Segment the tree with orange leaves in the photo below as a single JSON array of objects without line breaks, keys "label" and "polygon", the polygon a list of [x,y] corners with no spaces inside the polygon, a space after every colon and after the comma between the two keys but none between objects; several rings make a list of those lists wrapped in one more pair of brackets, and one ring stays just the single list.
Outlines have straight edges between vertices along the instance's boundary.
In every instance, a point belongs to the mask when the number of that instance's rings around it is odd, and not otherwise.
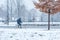
[{"label": "tree with orange leaves", "polygon": [[36,9],[38,9],[43,12],[48,13],[48,30],[50,30],[50,14],[57,14],[55,13],[60,12],[60,0],[39,0],[39,3],[37,3],[33,2],[35,6]]},{"label": "tree with orange leaves", "polygon": [[36,8],[43,12],[48,13],[48,9],[52,10],[51,11],[50,14],[54,14],[58,12],[60,12],[60,0],[39,0],[39,3],[34,3],[35,7]]}]

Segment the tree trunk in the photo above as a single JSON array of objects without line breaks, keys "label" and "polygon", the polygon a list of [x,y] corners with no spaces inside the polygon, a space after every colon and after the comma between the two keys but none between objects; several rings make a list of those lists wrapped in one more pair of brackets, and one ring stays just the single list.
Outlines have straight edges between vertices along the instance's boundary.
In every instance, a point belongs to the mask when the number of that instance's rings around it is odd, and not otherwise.
[{"label": "tree trunk", "polygon": [[50,8],[48,11],[48,30],[50,30]]},{"label": "tree trunk", "polygon": [[9,0],[7,0],[7,18],[6,22],[9,26]]}]

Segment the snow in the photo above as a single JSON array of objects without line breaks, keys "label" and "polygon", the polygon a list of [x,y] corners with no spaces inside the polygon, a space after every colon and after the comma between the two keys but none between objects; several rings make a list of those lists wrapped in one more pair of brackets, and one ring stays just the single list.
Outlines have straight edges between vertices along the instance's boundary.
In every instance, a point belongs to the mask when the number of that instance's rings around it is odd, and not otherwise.
[{"label": "snow", "polygon": [[34,6],[32,0],[27,1],[29,0],[24,0],[24,5],[26,6],[27,10],[30,10],[34,8]]},{"label": "snow", "polygon": [[[54,26],[52,30],[52,25],[50,30],[47,30],[47,25],[45,29],[45,26],[42,26],[44,27],[40,26],[35,26],[37,25],[33,26],[29,25],[25,28],[20,29],[22,28],[15,28],[17,23],[15,22],[10,22],[9,25],[3,24],[5,23],[0,22],[0,26],[4,26],[3,28],[0,28],[0,40],[60,40],[60,32],[60,28],[57,26]],[[27,23],[29,22],[23,22],[23,24],[31,24],[36,23],[34,24],[39,24],[39,22]],[[10,26],[15,26],[12,28],[5,28],[5,26],[7,26],[12,27]],[[60,24],[59,22],[53,22],[53,24]],[[41,22],[40,24],[44,24],[42,23],[47,24],[47,22],[43,23],[45,22]],[[27,28],[29,27],[31,27],[33,28]],[[34,28],[32,27],[36,27],[37,28]],[[43,27],[41,28],[38,27]],[[51,24],[52,24],[52,23],[51,22]],[[24,25],[24,27],[25,27],[25,26]],[[58,28],[59,29],[56,29]]]},{"label": "snow", "polygon": [[54,0],[56,1],[58,0]]},{"label": "snow", "polygon": [[43,29],[44,30],[38,29],[10,29],[0,28],[0,40],[60,40],[60,29],[54,30],[55,29],[51,30],[47,30]]},{"label": "snow", "polygon": [[18,24],[15,22],[9,22],[9,25],[6,24],[2,22],[0,22],[0,26],[16,26]]},{"label": "snow", "polygon": [[0,20],[6,20],[4,19],[0,17]]},{"label": "snow", "polygon": [[[48,22],[22,22],[22,28],[42,28],[43,30],[43,28],[47,29],[48,27]],[[0,28],[18,28],[17,22],[9,22],[9,25],[5,24],[4,22],[0,22]],[[50,22],[51,26],[49,27],[52,29],[60,29],[60,22]]]}]

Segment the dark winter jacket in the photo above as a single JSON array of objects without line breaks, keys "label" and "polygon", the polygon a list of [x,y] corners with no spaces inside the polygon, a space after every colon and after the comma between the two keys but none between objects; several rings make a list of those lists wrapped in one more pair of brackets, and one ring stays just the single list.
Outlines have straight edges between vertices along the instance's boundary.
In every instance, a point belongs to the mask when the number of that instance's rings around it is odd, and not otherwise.
[{"label": "dark winter jacket", "polygon": [[18,20],[17,18],[17,24],[20,25],[21,25],[22,22],[20,17]]}]

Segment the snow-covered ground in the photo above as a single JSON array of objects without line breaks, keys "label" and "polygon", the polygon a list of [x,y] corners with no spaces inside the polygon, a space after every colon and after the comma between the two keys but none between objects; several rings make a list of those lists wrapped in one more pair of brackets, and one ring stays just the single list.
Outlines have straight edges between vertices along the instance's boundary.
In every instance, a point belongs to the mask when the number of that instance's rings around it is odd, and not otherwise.
[{"label": "snow-covered ground", "polygon": [[12,29],[0,28],[0,40],[60,40],[60,29],[54,29],[50,30],[44,29]]},{"label": "snow-covered ground", "polygon": [[[0,22],[0,26],[1,28],[0,28],[0,40],[60,40],[60,25],[54,25],[54,26],[51,26],[51,29],[50,30],[47,30],[48,26],[40,26],[40,25],[36,25],[36,24],[39,24],[39,23],[35,23],[35,25],[29,25],[29,23],[25,23],[28,24],[27,26],[26,25],[21,26],[23,27],[22,29],[21,28],[14,28],[17,27],[16,25],[18,24],[16,22],[13,22],[13,23],[11,22],[9,23],[9,25],[5,24],[4,23]],[[43,23],[40,23],[40,24],[43,24]],[[60,23],[57,23],[57,24],[60,24]],[[8,28],[5,28],[7,26]],[[13,28],[10,28],[10,27],[13,27]],[[23,24],[25,24],[24,22]],[[3,26],[3,28],[1,26]],[[24,27],[26,27],[24,28]],[[33,23],[32,23],[33,24]],[[46,24],[46,23],[45,23]],[[53,23],[54,24],[54,23]],[[35,27],[35,28],[34,28]]]}]

